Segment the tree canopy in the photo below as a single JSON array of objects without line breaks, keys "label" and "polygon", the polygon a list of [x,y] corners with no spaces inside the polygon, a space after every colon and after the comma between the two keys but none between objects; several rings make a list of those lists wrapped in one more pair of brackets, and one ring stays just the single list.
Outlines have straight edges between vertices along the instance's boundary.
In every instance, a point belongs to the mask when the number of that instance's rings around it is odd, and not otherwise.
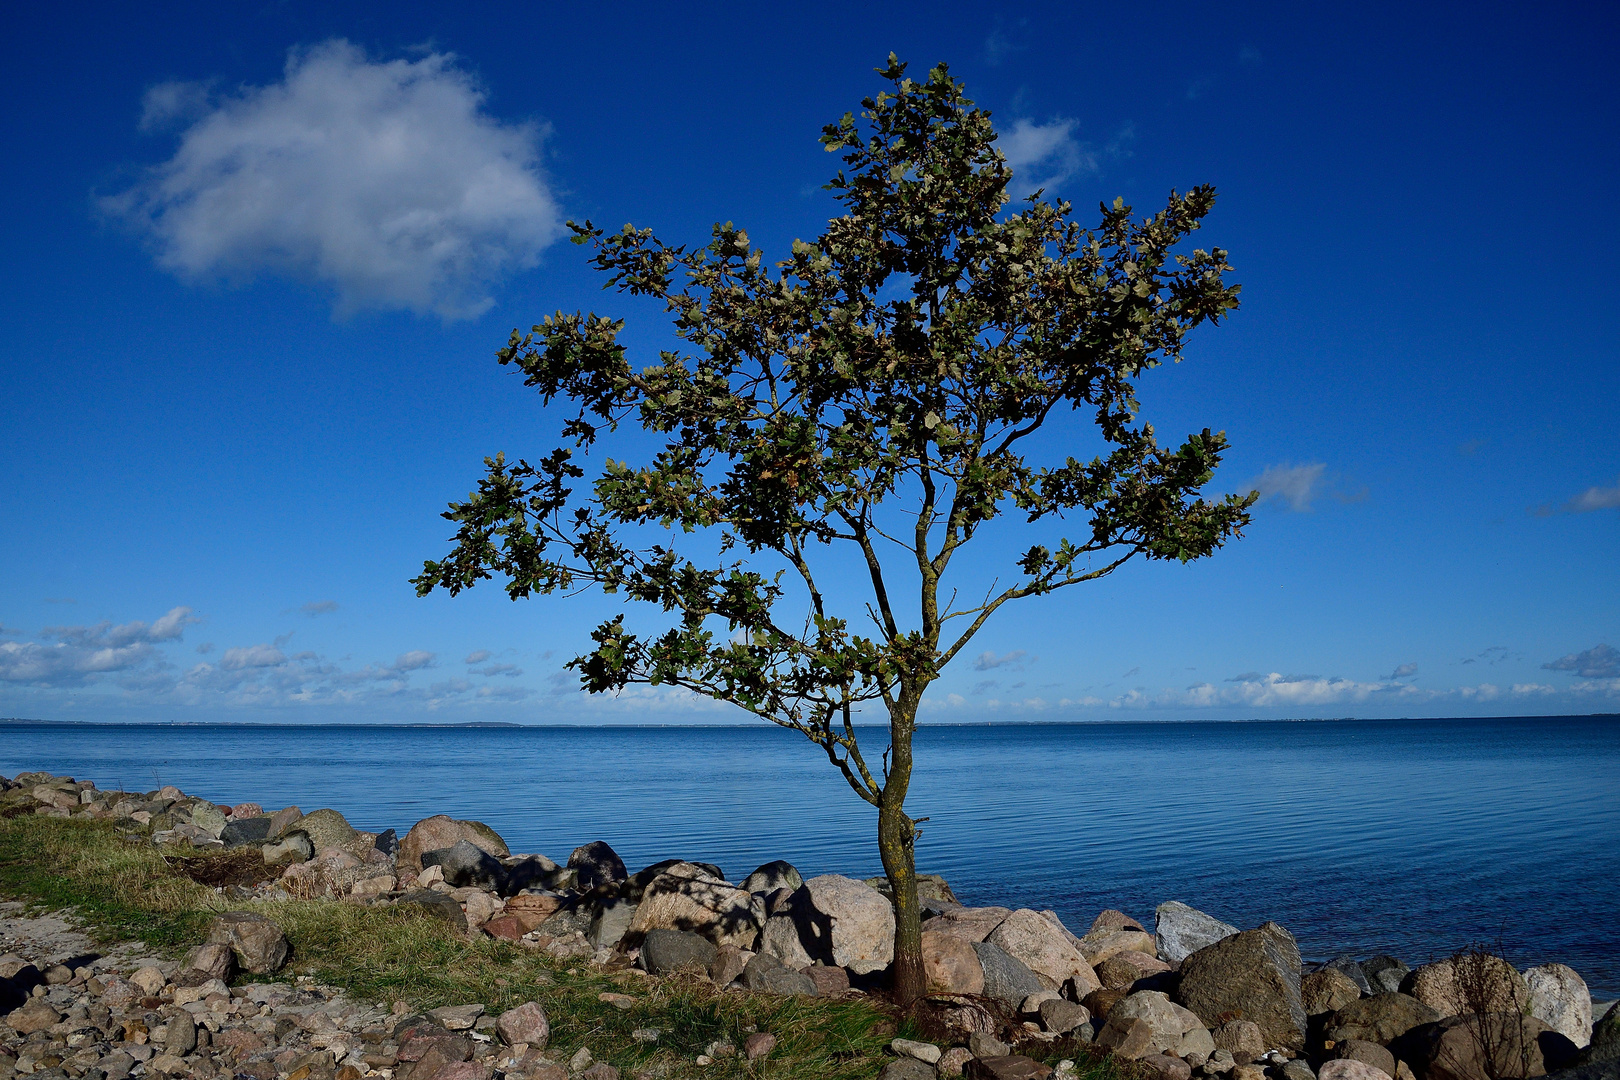
[{"label": "tree canopy", "polygon": [[[1203,497],[1227,440],[1205,428],[1169,448],[1141,418],[1135,385],[1146,370],[1181,357],[1189,332],[1239,306],[1224,249],[1182,249],[1216,201],[1209,186],[1170,195],[1164,209],[1141,219],[1117,199],[1092,229],[1075,223],[1070,204],[1037,193],[1015,205],[989,113],[974,107],[943,64],[915,82],[894,56],[880,72],[890,87],[824,130],[821,141],[845,163],[828,185],[843,211],[773,265],[740,227],[717,225],[707,246],[670,245],[645,228],[569,224],[612,288],[663,302],[680,345],[638,367],[621,342],[625,321],[592,313],[555,313],[498,351],[547,402],[569,402],[558,445],[539,458],[490,458],[478,488],[444,514],[458,526],[451,552],[414,579],[418,592],[458,591],[500,574],[512,599],[593,587],[667,611],[664,632],[638,636],[617,616],[594,629],[594,647],[571,662],[587,690],[603,693],[637,683],[684,687],[801,732],[824,751],[859,796],[880,809],[880,847],[896,889],[897,925],[916,919],[903,910],[916,826],[901,810],[911,766],[910,738],[923,692],[1001,606],[1106,576],[1133,558],[1187,561],[1208,556],[1245,526],[1253,496]],[[948,584],[958,551],[1003,514],[1053,534],[1009,557],[1005,583],[963,602]],[[589,452],[626,425],[652,433],[661,446],[638,463],[608,457],[587,474]],[[876,762],[860,745],[853,719],[865,706],[888,714],[890,760]],[[1083,433],[1103,442],[1095,456],[1034,459],[1043,428],[1073,445]],[[824,572],[859,578],[868,599],[857,610],[831,610]]]}]

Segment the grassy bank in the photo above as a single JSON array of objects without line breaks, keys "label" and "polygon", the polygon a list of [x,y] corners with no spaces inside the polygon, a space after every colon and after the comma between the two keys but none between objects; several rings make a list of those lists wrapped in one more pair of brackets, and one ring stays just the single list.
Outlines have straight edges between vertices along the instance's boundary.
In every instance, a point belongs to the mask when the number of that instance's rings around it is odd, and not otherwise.
[{"label": "grassy bank", "polygon": [[[201,856],[182,865],[145,843],[126,840],[108,823],[25,815],[0,818],[0,895],[54,908],[72,907],[104,941],[135,940],[170,955],[201,941],[212,914],[228,908],[258,910],[283,926],[293,947],[293,960],[282,976],[307,975],[361,998],[387,1003],[404,1000],[413,1011],[478,1001],[494,1013],[531,999],[542,1003],[552,1021],[552,1046],[566,1056],[581,1045],[628,1074],[661,1063],[667,1077],[772,1077],[780,1080],[875,1077],[886,1059],[882,1049],[895,1034],[919,1034],[874,1002],[724,993],[702,979],[650,979],[555,961],[530,950],[485,938],[459,940],[433,918],[392,907],[371,908],[329,901],[235,904],[192,877],[217,880],[231,876],[230,855]],[[770,1058],[750,1066],[733,1057],[702,1068],[693,1061],[715,1039],[741,1046],[749,1032],[773,1032],[780,1041]],[[597,995],[608,991],[635,996],[636,1004],[626,1012],[601,1001]],[[1110,1063],[1093,1065],[1088,1080],[1120,1080]],[[636,1042],[631,1031],[648,1028],[661,1031],[656,1045]]]}]

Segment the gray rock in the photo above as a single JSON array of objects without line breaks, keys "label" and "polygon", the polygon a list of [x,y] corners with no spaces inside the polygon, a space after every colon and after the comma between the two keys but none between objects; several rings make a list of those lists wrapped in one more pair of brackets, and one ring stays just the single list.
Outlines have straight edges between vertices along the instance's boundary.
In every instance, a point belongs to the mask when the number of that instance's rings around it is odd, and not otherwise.
[{"label": "gray rock", "polygon": [[969,1035],[968,1048],[976,1058],[991,1058],[1008,1056],[1011,1048],[991,1034],[975,1031]]},{"label": "gray rock", "polygon": [[356,829],[337,811],[330,809],[318,809],[300,818],[297,827],[308,835],[317,853],[329,848],[347,851],[352,847],[358,834]]},{"label": "gray rock", "polygon": [[1012,1009],[1017,1009],[1030,994],[1046,989],[1040,981],[1023,963],[1011,956],[999,946],[987,941],[972,943],[984,973],[984,995],[1002,1002]]},{"label": "gray rock", "polygon": [[933,1065],[912,1057],[902,1057],[888,1062],[879,1075],[879,1080],[936,1080],[938,1073]]},{"label": "gray rock", "polygon": [[165,1052],[176,1057],[183,1057],[191,1053],[196,1049],[198,1041],[196,1024],[191,1014],[181,1009],[169,1020],[164,1045]]},{"label": "gray rock", "polygon": [[219,837],[228,849],[253,844],[265,844],[269,839],[272,820],[269,816],[263,815],[258,817],[239,819],[233,818],[223,828]]},{"label": "gray rock", "polygon": [[1199,950],[1238,933],[1236,928],[1178,901],[1169,901],[1159,905],[1156,910],[1155,933],[1158,957],[1172,965]]},{"label": "gray rock", "polygon": [[295,830],[270,843],[263,845],[261,851],[265,863],[270,866],[275,866],[306,862],[313,858],[315,851],[314,845],[306,834],[300,830]]},{"label": "gray rock", "polygon": [[586,936],[594,948],[614,948],[623,939],[634,918],[637,907],[635,903],[625,900],[609,900],[597,908],[586,931]]},{"label": "gray rock", "polygon": [[670,865],[642,889],[625,941],[633,947],[645,933],[655,929],[671,929],[698,933],[720,946],[728,944],[751,950],[758,939],[763,908],[755,897],[714,876],[698,864],[676,863]]},{"label": "gray rock", "polygon": [[397,856],[400,844],[395,829],[389,828],[378,834],[373,843],[374,849],[391,859]]},{"label": "gray rock", "polygon": [[1294,1058],[1283,1064],[1279,1070],[1279,1076],[1284,1080],[1316,1080],[1316,1074],[1305,1060],[1298,1058]]},{"label": "gray rock", "polygon": [[207,944],[229,944],[241,969],[252,974],[268,974],[276,972],[285,964],[290,952],[290,946],[284,933],[278,925],[264,916],[248,912],[227,912],[215,918],[210,928]]},{"label": "gray rock", "polygon": [[460,905],[446,894],[430,889],[412,889],[399,898],[397,904],[417,908],[441,920],[458,933],[464,935],[468,933],[468,926],[465,914]]},{"label": "gray rock", "polygon": [[1410,971],[1409,967],[1395,957],[1387,955],[1379,955],[1361,963],[1360,966],[1371,988],[1370,994],[1393,993],[1398,992],[1401,983]]},{"label": "gray rock", "polygon": [[776,860],[762,865],[745,878],[739,887],[745,892],[769,894],[784,888],[794,892],[805,883],[796,868],[784,860]]},{"label": "gray rock", "polygon": [[1375,992],[1372,987],[1360,964],[1347,954],[1334,959],[1318,966],[1315,970],[1337,970],[1349,978],[1361,993],[1369,995]]},{"label": "gray rock", "polygon": [[615,885],[626,880],[628,873],[623,861],[606,842],[598,840],[578,847],[571,853],[566,866],[576,871],[578,888],[585,892],[607,885]]},{"label": "gray rock", "polygon": [[1179,998],[1210,1028],[1232,1015],[1248,1019],[1259,1025],[1271,1046],[1296,1051],[1304,1048],[1307,1020],[1301,996],[1301,961],[1293,936],[1277,924],[1268,922],[1259,928],[1222,939],[1185,957],[1180,968]]},{"label": "gray rock", "polygon": [[211,803],[197,803],[191,810],[191,824],[215,839],[219,839],[228,822],[227,816]]},{"label": "gray rock", "polygon": [[506,882],[506,869],[497,858],[468,840],[459,840],[449,848],[423,852],[420,857],[423,867],[440,865],[446,882],[455,887],[475,887],[500,893]]},{"label": "gray rock", "polygon": [[641,947],[641,960],[644,968],[653,975],[666,975],[685,968],[693,968],[706,973],[717,952],[715,945],[700,935],[686,931],[658,928],[647,932]]},{"label": "gray rock", "polygon": [[782,963],[778,958],[766,953],[760,953],[751,958],[747,963],[740,978],[744,986],[751,991],[784,995],[814,996],[817,992],[816,984],[809,976]]},{"label": "gray rock", "polygon": [[1090,1020],[1089,1012],[1084,1006],[1060,999],[1043,1001],[1039,1008],[1040,1023],[1046,1031],[1063,1034],[1073,1031]]}]

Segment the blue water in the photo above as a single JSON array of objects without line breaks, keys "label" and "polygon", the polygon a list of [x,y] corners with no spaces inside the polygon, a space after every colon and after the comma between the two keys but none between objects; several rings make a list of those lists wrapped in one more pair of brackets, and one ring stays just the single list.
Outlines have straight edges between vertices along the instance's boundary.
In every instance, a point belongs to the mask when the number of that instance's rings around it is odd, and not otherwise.
[{"label": "blue water", "polygon": [[[1557,960],[1580,971],[1600,999],[1620,996],[1620,717],[1467,720],[1107,724],[928,727],[918,732],[910,813],[930,817],[919,843],[919,869],[944,874],[964,903],[1053,908],[1079,933],[1104,906],[1149,919],[1159,901],[1178,898],[1244,928],[1272,918],[1295,933],[1307,958],[1390,952],[1413,965],[1475,942],[1500,943],[1519,965]],[[41,768],[135,791],[170,784],[216,801],[336,808],[361,828],[400,830],[435,812],[484,820],[514,849],[562,859],[583,841],[607,839],[633,868],[670,856],[715,862],[736,878],[769,859],[787,858],[805,873],[877,874],[874,811],[854,796],[820,753],[795,734],[771,728],[488,728],[2,725],[0,774]]]}]

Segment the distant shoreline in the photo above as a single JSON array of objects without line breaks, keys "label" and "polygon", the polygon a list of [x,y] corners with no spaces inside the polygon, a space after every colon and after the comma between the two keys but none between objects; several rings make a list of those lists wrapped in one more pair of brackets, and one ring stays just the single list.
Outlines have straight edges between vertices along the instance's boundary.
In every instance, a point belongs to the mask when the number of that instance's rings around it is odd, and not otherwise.
[{"label": "distant shoreline", "polygon": [[[156,729],[164,728],[368,729],[385,730],[457,729],[674,730],[762,729],[758,720],[721,723],[687,724],[654,723],[628,724],[481,722],[448,723],[339,721],[325,722],[289,722],[250,720],[224,721],[165,721],[57,720],[9,717],[0,719],[0,726],[101,727]],[[1596,712],[1585,714],[1556,714],[1450,717],[1396,717],[1200,718],[1172,719],[1128,718],[1097,720],[1005,720],[919,724],[923,728],[1108,726],[1136,724],[1281,724],[1460,722],[1620,719],[1620,713]],[[886,723],[855,724],[856,728],[883,729]]]}]

